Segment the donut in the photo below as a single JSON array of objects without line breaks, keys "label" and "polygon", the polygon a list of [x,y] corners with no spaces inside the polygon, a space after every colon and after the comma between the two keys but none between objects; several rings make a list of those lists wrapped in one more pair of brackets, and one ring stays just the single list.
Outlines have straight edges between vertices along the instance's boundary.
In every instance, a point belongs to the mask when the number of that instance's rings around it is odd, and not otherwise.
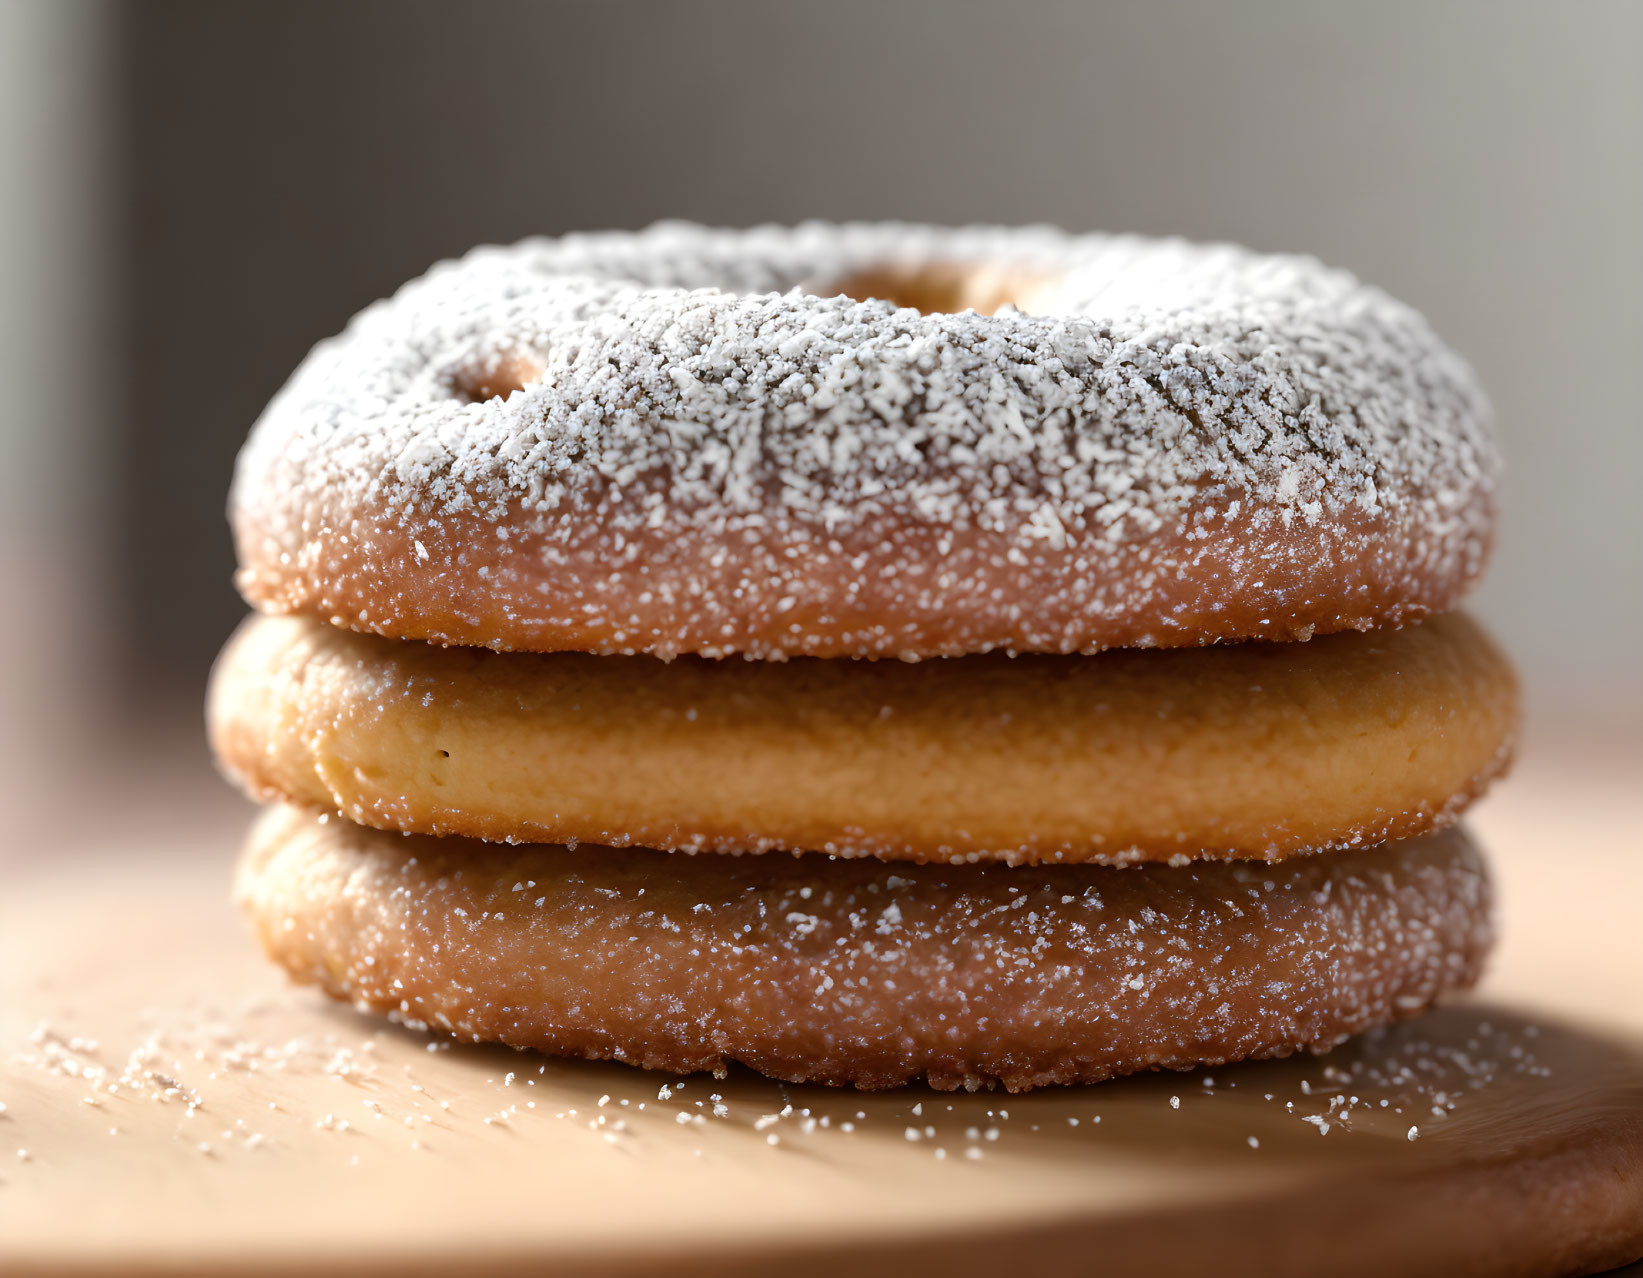
[{"label": "donut", "polygon": [[461,1037],[685,1073],[743,1063],[777,1079],[882,1088],[922,1079],[937,1088],[1026,1087],[1328,1049],[1347,1035],[1418,1013],[1443,992],[1472,984],[1491,939],[1489,884],[1480,859],[1459,828],[1370,849],[1267,866],[1240,861],[1175,867],[900,865],[817,856],[693,857],[636,849],[503,845],[390,834],[276,805],[256,825],[237,874],[237,893],[264,948],[295,977],[356,1005]]},{"label": "donut", "polygon": [[214,669],[206,718],[219,765],[268,808],[237,871],[237,895],[272,959],[340,1000],[464,1038],[680,1072],[745,1065],[790,1082],[1018,1089],[1327,1048],[1473,983],[1491,941],[1489,880],[1457,818],[1507,764],[1518,724],[1518,687],[1505,657],[1457,607],[1486,565],[1499,469],[1486,401],[1466,366],[1404,305],[1310,259],[1134,237],[882,224],[723,231],[669,223],[645,231],[532,240],[439,265],[314,349],[258,420],[237,462],[229,503],[241,592],[254,609]]},{"label": "donut", "polygon": [[1452,609],[1482,570],[1492,537],[1498,465],[1486,403],[1469,370],[1406,306],[1310,259],[1123,236],[868,224],[722,232],[668,223],[642,232],[582,235],[479,250],[410,284],[316,348],[260,417],[237,465],[230,501],[242,593],[256,607],[394,637],[510,650],[701,656],[935,657],[987,652],[1088,653],[1110,647],[1179,647],[1388,627]]},{"label": "donut", "polygon": [[361,825],[516,842],[564,841],[720,852],[804,850],[912,861],[1109,862],[1233,857],[1267,859],[1407,837],[1450,823],[1505,765],[1516,728],[1516,686],[1508,663],[1470,619],[1455,613],[1398,630],[1191,650],[1111,651],[1094,656],[981,656],[910,663],[796,659],[774,662],[491,652],[388,640],[301,618],[254,618],[230,641],[213,675],[208,720],[221,764],[254,796],[340,812]]}]

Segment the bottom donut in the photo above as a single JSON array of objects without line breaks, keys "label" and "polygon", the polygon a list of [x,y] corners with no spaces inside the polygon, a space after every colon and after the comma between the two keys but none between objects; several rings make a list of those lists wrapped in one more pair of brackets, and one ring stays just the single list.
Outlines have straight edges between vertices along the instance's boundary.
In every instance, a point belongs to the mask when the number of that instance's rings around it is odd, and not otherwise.
[{"label": "bottom donut", "polygon": [[740,857],[598,847],[516,846],[386,833],[278,806],[256,823],[238,873],[236,892],[267,952],[294,976],[358,1006],[467,1038],[676,1072],[720,1070],[735,1061],[782,1080],[884,1088],[922,1079],[940,1089],[1092,1082],[1144,1069],[1177,1069],[1329,1048],[1351,1034],[1419,1013],[1445,992],[1473,984],[1492,939],[1490,883],[1476,847],[1457,829],[1369,849],[1266,864],[1234,861],[1131,868],[910,865],[780,854]]}]

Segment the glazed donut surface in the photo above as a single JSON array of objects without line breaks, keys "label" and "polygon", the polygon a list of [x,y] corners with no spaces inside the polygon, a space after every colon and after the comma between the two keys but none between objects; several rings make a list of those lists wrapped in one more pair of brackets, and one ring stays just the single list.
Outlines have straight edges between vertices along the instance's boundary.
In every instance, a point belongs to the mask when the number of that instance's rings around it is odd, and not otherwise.
[{"label": "glazed donut surface", "polygon": [[237,893],[266,951],[295,977],[360,1006],[474,1039],[681,1072],[718,1069],[735,1060],[780,1079],[882,1088],[921,1078],[940,1088],[1087,1082],[1148,1068],[1181,1068],[1330,1047],[1349,1034],[1418,1013],[1443,992],[1472,984],[1491,941],[1490,890],[1480,858],[1458,829],[1374,849],[1267,866],[1238,862],[1177,868],[906,866],[811,856],[687,857],[644,850],[506,846],[393,835],[275,807],[256,825],[239,871]]},{"label": "glazed donut surface", "polygon": [[1396,631],[1175,651],[1112,651],[1093,656],[982,656],[914,663],[811,660],[763,662],[490,652],[387,640],[297,618],[251,618],[229,644],[213,676],[208,719],[219,760],[253,795],[334,810],[372,827],[510,841],[595,843],[710,851],[815,850],[902,860],[1105,861],[1240,857],[1264,859],[1404,837],[1448,823],[1505,765],[1516,729],[1516,683],[1506,661],[1472,621],[1455,613]]},{"label": "glazed donut surface", "polygon": [[1481,570],[1492,535],[1497,459],[1473,376],[1409,308],[1313,260],[1131,237],[863,224],[728,232],[665,224],[648,230],[529,241],[438,266],[316,348],[266,410],[239,459],[230,503],[244,596],[255,605],[397,637],[524,650],[707,655],[930,656],[1004,650],[1069,653],[1119,646],[1184,646],[1234,638],[1288,638],[1392,624],[1451,608]]}]

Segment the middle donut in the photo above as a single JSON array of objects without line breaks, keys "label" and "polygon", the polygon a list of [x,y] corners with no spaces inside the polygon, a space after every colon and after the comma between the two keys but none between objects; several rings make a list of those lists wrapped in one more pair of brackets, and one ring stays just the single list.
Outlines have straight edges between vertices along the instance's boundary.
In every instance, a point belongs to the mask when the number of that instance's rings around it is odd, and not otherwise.
[{"label": "middle donut", "polygon": [[780,663],[495,652],[389,640],[298,618],[251,618],[228,645],[214,673],[208,719],[219,759],[244,788],[390,830],[506,841],[574,841],[717,852],[805,850],[897,860],[1109,863],[1283,856],[1406,838],[1449,824],[1507,763],[1517,720],[1517,687],[1507,662],[1474,622],[1453,613],[1396,631],[1333,634],[1307,643],[1234,645],[1188,650],[1115,650],[1093,656],[981,656],[916,662],[797,659]]}]

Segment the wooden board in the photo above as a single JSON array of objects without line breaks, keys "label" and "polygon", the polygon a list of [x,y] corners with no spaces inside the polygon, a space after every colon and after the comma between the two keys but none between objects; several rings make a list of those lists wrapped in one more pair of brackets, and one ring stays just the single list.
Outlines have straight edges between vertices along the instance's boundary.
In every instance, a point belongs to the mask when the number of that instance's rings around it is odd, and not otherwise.
[{"label": "wooden board", "polygon": [[1425,1021],[1316,1057],[1011,1096],[903,1092],[875,1095],[783,1086],[743,1073],[678,1081],[613,1065],[567,1064],[505,1049],[453,1045],[367,1019],[286,984],[253,951],[225,899],[240,814],[184,782],[132,806],[130,820],[10,851],[0,913],[0,1273],[536,1270],[571,1273],[960,1272],[1059,1266],[1157,1274],[1558,1273],[1643,1255],[1643,863],[1634,769],[1549,750],[1483,806],[1473,824],[1500,871],[1504,944],[1483,991]]}]

